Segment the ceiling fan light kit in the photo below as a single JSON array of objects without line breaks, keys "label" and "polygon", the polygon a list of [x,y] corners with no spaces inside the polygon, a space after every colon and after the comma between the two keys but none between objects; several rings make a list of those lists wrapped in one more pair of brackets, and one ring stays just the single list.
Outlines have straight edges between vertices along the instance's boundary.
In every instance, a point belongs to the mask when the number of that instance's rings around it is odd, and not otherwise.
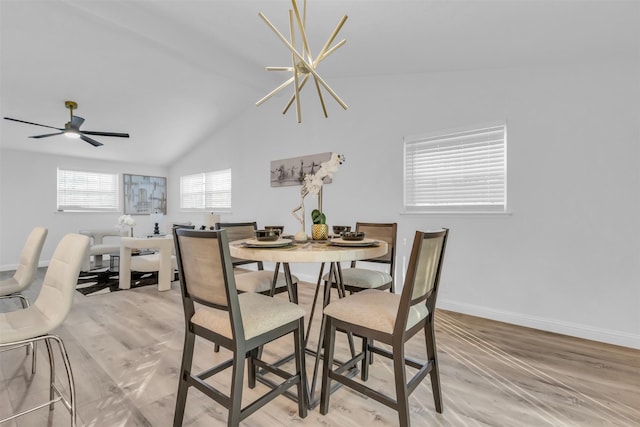
[{"label": "ceiling fan light kit", "polygon": [[[293,73],[292,77],[287,80],[256,103],[258,107],[267,100],[284,89],[292,83],[294,84],[294,93],[290,98],[283,111],[284,115],[295,100],[297,122],[301,124],[300,92],[312,75],[325,118],[328,114],[320,86],[326,90],[345,111],[347,106],[316,71],[319,63],[340,47],[347,43],[344,39],[331,48],[332,44],[348,17],[344,15],[315,59],[311,55],[305,27],[306,23],[306,0],[304,0],[303,16],[301,18],[296,0],[292,0],[292,7],[289,12],[290,41],[269,21],[263,13],[259,12],[260,17],[292,53],[292,65],[283,67],[266,67],[266,71],[283,71]],[[302,54],[296,48],[296,22],[302,45]]]},{"label": "ceiling fan light kit", "polygon": [[34,125],[58,130],[59,132],[54,133],[30,136],[28,137],[37,139],[59,135],[64,135],[69,138],[80,139],[96,147],[102,146],[103,144],[86,135],[98,136],[129,138],[129,134],[127,133],[84,131],[80,130],[80,126],[84,123],[85,119],[79,116],[73,116],[73,110],[78,108],[78,104],[73,101],[65,101],[65,107],[70,110],[70,120],[65,124],[64,128],[58,128],[51,126],[5,117],[4,119],[22,123]]}]

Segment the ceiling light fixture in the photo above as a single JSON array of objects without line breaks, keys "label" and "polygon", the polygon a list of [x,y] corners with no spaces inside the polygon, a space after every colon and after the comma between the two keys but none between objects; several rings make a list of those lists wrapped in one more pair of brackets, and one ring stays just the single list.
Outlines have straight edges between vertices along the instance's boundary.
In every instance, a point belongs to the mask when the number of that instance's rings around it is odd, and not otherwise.
[{"label": "ceiling light fixture", "polygon": [[67,137],[76,139],[80,138],[80,134],[77,132],[72,130],[68,130],[64,132],[64,135]]},{"label": "ceiling light fixture", "polygon": [[[319,98],[325,117],[329,117],[327,111],[320,86],[324,87],[342,108],[346,110],[348,107],[328,85],[317,72],[318,65],[332,53],[347,42],[344,39],[334,46],[330,47],[348,17],[344,15],[315,59],[311,56],[305,28],[306,22],[306,0],[304,1],[303,18],[301,18],[297,5],[296,0],[292,0],[293,9],[289,11],[290,41],[286,39],[274,25],[259,11],[259,15],[263,20],[292,53],[292,66],[286,67],[266,67],[266,71],[283,71],[290,72],[294,75],[256,103],[257,107],[294,82],[294,93],[290,98],[284,109],[283,114],[287,112],[294,101],[296,102],[296,114],[298,123],[301,123],[300,92],[307,82],[310,76],[313,76]],[[302,42],[302,54],[296,48],[296,22]]]}]

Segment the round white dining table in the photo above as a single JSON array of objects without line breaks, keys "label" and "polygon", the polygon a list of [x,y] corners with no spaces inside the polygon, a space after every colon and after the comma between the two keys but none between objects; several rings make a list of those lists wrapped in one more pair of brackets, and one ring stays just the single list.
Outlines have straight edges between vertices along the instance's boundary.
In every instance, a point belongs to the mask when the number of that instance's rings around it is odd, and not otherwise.
[{"label": "round white dining table", "polygon": [[376,241],[375,246],[354,246],[342,246],[334,245],[330,241],[311,241],[296,243],[287,246],[271,247],[263,247],[247,246],[247,243],[251,238],[230,242],[230,253],[232,257],[261,261],[285,263],[336,262],[370,259],[382,256],[388,251],[388,244],[383,241]]}]

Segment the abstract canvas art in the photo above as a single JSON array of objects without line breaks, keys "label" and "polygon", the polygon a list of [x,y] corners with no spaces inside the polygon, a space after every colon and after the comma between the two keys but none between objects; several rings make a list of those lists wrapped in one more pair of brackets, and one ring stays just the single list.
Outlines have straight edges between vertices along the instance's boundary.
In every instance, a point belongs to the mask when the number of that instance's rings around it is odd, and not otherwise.
[{"label": "abstract canvas art", "polygon": [[167,182],[165,177],[158,177],[127,174],[123,174],[124,198],[124,214],[140,215],[156,213],[166,214],[167,196]]}]

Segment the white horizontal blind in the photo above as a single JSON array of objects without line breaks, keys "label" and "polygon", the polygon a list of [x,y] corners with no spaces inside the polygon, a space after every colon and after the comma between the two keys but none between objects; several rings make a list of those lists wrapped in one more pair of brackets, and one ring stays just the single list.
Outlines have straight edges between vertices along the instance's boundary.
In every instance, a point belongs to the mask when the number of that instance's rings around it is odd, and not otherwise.
[{"label": "white horizontal blind", "polygon": [[475,129],[434,136],[405,139],[405,211],[437,211],[506,211],[506,127],[504,123]]},{"label": "white horizontal blind", "polygon": [[57,174],[57,209],[60,211],[118,211],[118,197],[119,178],[118,174],[102,173],[82,171],[66,170],[58,169]]},{"label": "white horizontal blind", "polygon": [[231,208],[231,169],[181,176],[181,209],[188,210],[227,210]]}]

